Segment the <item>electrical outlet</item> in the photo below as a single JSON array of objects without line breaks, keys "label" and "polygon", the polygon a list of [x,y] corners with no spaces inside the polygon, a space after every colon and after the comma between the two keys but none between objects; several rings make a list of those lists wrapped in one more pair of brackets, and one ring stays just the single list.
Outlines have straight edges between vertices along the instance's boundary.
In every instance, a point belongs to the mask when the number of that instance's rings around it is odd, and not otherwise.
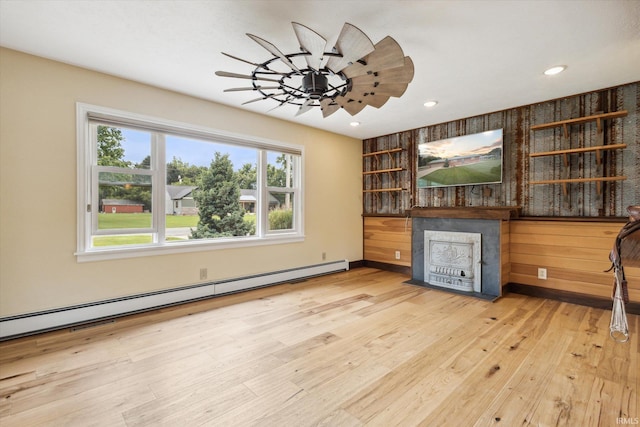
[{"label": "electrical outlet", "polygon": [[322,252],[322,259],[323,261],[326,260],[326,252]]},{"label": "electrical outlet", "polygon": [[396,250],[398,251],[395,251],[395,259],[398,260],[400,259],[401,255],[400,251]]},{"label": "electrical outlet", "polygon": [[200,280],[204,280],[207,279],[207,268],[201,268],[200,271]]},{"label": "electrical outlet", "polygon": [[547,269],[545,268],[538,268],[538,278],[541,279],[546,280],[547,278]]}]

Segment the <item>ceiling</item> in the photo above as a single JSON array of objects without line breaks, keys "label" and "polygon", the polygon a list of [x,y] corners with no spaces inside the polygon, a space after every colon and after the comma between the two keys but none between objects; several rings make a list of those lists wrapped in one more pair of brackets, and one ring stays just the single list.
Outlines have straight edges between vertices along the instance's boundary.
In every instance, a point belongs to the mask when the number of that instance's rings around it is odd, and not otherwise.
[{"label": "ceiling", "polygon": [[[640,80],[640,1],[630,0],[592,1],[513,1],[341,0],[253,0],[165,1],[0,0],[0,42],[2,46],[167,89],[243,109],[361,139],[383,135],[623,84]],[[222,92],[226,88],[247,86],[248,80],[215,76],[217,70],[249,74],[255,67],[220,54],[224,52],[254,62],[264,62],[272,55],[244,34],[250,33],[269,41],[286,54],[298,52],[299,46],[290,22],[298,22],[311,28],[326,38],[331,48],[345,22],[358,26],[375,44],[387,36],[393,37],[414,62],[415,76],[402,97],[392,98],[379,109],[368,106],[354,117],[342,109],[324,119],[318,107],[296,117],[297,107],[289,104],[269,112],[277,103],[271,99],[240,106],[257,95],[252,92]],[[557,64],[567,65],[566,71],[553,77],[543,75],[544,69]],[[422,105],[428,100],[438,100],[438,105],[428,109]],[[349,125],[354,120],[362,123],[357,128]]]}]

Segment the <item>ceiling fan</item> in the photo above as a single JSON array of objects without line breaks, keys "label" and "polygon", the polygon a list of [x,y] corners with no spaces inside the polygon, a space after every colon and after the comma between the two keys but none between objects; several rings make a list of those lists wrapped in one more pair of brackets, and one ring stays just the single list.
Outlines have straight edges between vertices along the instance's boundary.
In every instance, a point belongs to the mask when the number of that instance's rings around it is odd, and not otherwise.
[{"label": "ceiling fan", "polygon": [[[413,62],[409,56],[405,56],[401,48],[395,40],[388,36],[374,45],[362,31],[349,23],[345,23],[332,51],[326,51],[327,40],[306,26],[293,21],[292,25],[300,46],[300,52],[285,54],[271,43],[257,36],[247,33],[249,37],[274,56],[259,64],[222,52],[225,56],[255,66],[251,74],[241,74],[223,71],[215,72],[219,76],[252,80],[252,86],[226,89],[225,92],[240,91],[254,91],[260,93],[260,97],[244,102],[242,105],[264,100],[274,100],[277,104],[274,109],[290,103],[299,107],[296,116],[319,106],[324,118],[342,108],[352,115],[358,114],[367,104],[379,109],[391,97],[401,97],[414,76]],[[304,58],[304,64],[299,58]]]}]

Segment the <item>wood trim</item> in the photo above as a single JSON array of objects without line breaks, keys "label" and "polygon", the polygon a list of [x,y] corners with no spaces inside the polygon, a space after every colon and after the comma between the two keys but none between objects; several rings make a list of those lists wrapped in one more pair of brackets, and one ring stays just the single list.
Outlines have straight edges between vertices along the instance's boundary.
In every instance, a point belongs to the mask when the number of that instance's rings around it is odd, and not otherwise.
[{"label": "wood trim", "polygon": [[422,208],[418,207],[410,210],[411,217],[434,218],[447,218],[470,219],[481,219],[508,220],[518,218],[520,211],[520,206],[498,206],[494,207],[436,207]]},{"label": "wood trim", "polygon": [[610,223],[620,223],[621,228],[627,221],[629,219],[626,217],[564,217],[539,216],[522,216],[518,218],[518,221],[537,221],[560,222],[558,223],[566,222],[589,223],[595,222]]},{"label": "wood trim", "polygon": [[365,260],[363,266],[366,267],[375,268],[381,270],[387,271],[394,272],[406,275],[410,277],[411,275],[411,267],[404,266],[386,263],[382,262],[372,261]]},{"label": "wood trim", "polygon": [[358,268],[362,268],[366,266],[366,261],[362,260],[358,260],[360,261],[350,261],[349,264],[349,270],[355,269]]},{"label": "wood trim", "polygon": [[[543,298],[565,302],[608,310],[611,310],[613,304],[611,299],[600,298],[590,295],[561,290],[547,288],[510,282],[503,289],[503,295],[508,292],[536,297]],[[625,305],[626,312],[630,314],[640,314],[640,303],[635,302],[631,302]]]}]

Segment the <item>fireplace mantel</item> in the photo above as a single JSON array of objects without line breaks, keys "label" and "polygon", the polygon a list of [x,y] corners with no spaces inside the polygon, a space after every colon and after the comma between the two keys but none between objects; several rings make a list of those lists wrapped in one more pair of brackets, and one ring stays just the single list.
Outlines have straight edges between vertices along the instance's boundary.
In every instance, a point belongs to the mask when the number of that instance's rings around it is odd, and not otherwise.
[{"label": "fireplace mantel", "polygon": [[521,210],[521,206],[505,206],[503,207],[415,207],[410,210],[410,216],[416,218],[441,218],[464,219],[483,219],[502,220],[506,221],[518,218]]}]

